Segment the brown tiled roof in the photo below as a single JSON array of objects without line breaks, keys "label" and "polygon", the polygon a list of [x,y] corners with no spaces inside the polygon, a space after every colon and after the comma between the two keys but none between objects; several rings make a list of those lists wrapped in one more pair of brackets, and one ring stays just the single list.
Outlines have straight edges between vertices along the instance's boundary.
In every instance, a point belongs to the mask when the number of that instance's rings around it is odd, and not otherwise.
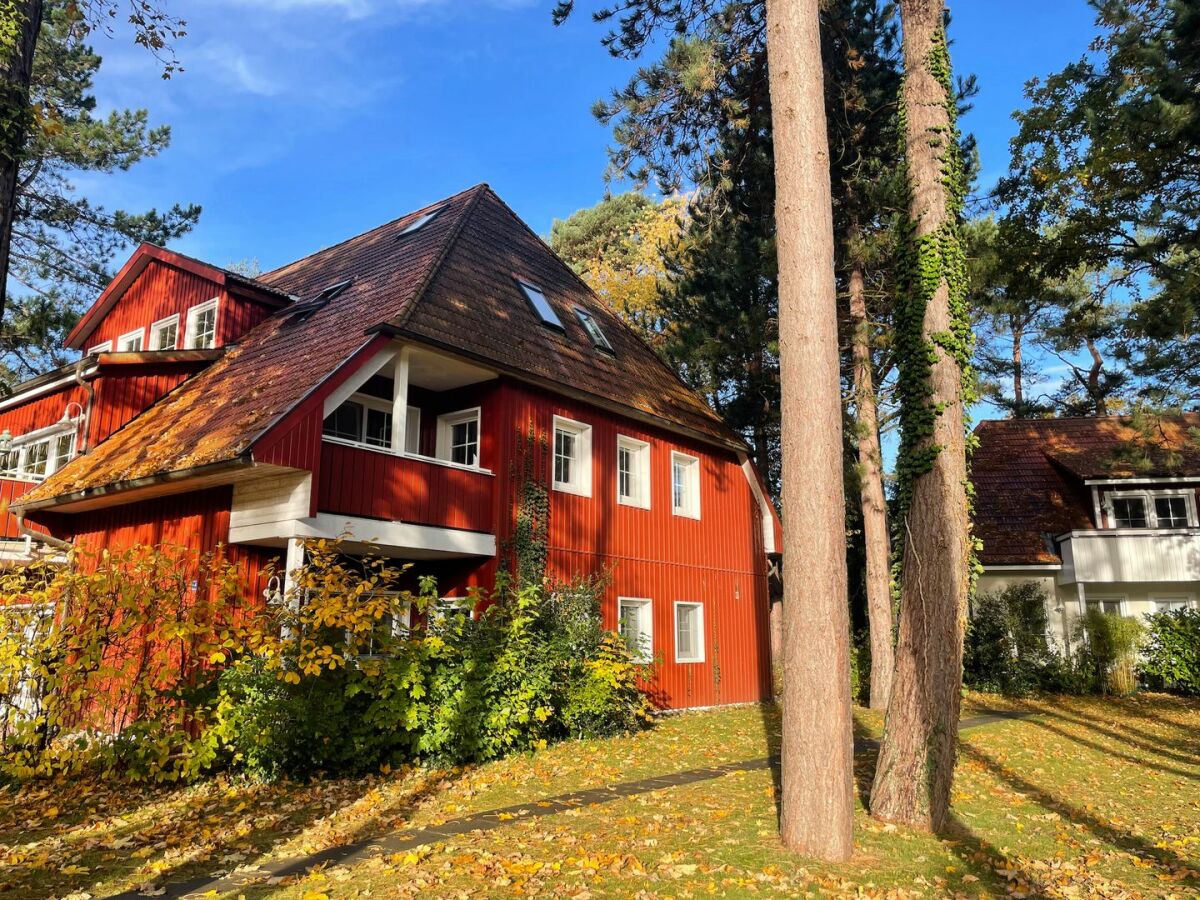
[{"label": "brown tiled roof", "polygon": [[[100,487],[234,460],[369,341],[373,331],[383,328],[454,349],[516,373],[559,384],[653,415],[726,444],[739,444],[737,436],[653,354],[486,185],[481,185],[261,276],[258,281],[306,302],[330,286],[350,278],[350,288],[305,319],[278,313],[250,331],[223,358],[156,404],[85,456],[77,458],[23,499],[27,504]],[[566,333],[542,326],[518,288],[514,274],[539,285],[556,308]],[[597,317],[615,350],[613,357],[595,350],[572,309],[578,304]],[[420,216],[436,208],[439,213],[424,227],[401,238],[400,233]]]},{"label": "brown tiled roof", "polygon": [[979,444],[972,461],[972,478],[975,488],[975,534],[983,541],[982,562],[992,565],[1054,563],[1061,561],[1049,537],[1077,528],[1093,528],[1091,492],[1084,482],[1091,479],[1193,475],[1200,477],[1200,443],[1193,436],[1193,429],[1200,429],[1200,413],[1139,421],[1121,417],[985,421],[976,430]]}]

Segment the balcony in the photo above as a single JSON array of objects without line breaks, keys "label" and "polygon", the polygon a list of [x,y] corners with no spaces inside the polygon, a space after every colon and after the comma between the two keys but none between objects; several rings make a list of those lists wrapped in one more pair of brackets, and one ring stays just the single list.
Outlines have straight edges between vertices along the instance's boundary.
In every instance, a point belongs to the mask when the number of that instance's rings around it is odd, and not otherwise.
[{"label": "balcony", "polygon": [[1059,539],[1063,558],[1063,567],[1059,576],[1059,584],[1082,583],[1200,582],[1200,528],[1178,529],[1118,529],[1091,531],[1073,531]]}]

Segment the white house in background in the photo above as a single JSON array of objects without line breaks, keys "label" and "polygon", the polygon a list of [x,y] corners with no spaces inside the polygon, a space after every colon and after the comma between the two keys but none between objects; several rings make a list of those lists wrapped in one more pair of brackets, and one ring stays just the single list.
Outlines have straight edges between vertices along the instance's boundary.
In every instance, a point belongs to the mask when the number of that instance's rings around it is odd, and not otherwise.
[{"label": "white house in background", "polygon": [[972,464],[975,489],[975,532],[982,542],[979,594],[997,590],[1015,582],[1035,580],[1044,586],[1049,599],[1049,629],[1058,641],[1069,644],[1076,620],[1088,607],[1131,616],[1200,604],[1200,414],[1192,413],[1137,423],[1125,417],[984,421],[975,430],[979,442]]}]

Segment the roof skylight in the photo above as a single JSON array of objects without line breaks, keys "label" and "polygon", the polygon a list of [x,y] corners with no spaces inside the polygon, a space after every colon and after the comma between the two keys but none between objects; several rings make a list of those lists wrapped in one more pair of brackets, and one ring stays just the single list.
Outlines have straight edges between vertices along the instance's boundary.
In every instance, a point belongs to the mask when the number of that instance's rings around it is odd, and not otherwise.
[{"label": "roof skylight", "polygon": [[440,214],[442,207],[438,207],[428,212],[423,214],[406,226],[400,233],[398,237],[406,236],[419,230]]},{"label": "roof skylight", "polygon": [[544,324],[565,330],[561,321],[541,289],[536,286],[518,279],[518,283],[529,302]]},{"label": "roof skylight", "polygon": [[596,347],[609,352],[615,352],[600,325],[593,315],[581,307],[575,307],[575,313]]}]

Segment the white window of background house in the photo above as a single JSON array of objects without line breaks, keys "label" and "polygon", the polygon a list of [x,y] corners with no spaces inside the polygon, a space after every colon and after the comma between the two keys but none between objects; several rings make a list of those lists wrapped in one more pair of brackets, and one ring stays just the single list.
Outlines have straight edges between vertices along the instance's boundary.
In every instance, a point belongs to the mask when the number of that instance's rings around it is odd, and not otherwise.
[{"label": "white window of background house", "polygon": [[437,453],[438,458],[462,465],[474,467],[479,467],[480,408],[478,407],[438,417]]},{"label": "white window of background house", "polygon": [[1189,595],[1161,595],[1153,598],[1154,612],[1171,612],[1193,608],[1194,604],[1192,597]]},{"label": "white window of background house", "polygon": [[189,349],[208,349],[216,346],[217,308],[218,300],[215,298],[211,300],[193,307],[188,311],[186,344]]},{"label": "white window of background house", "polygon": [[675,662],[680,663],[699,663],[705,660],[703,604],[696,602],[675,602],[674,607],[675,629]]},{"label": "white window of background house", "polygon": [[699,476],[699,458],[673,451],[672,456],[672,510],[674,514],[699,519],[700,515]]},{"label": "white window of background house", "polygon": [[1195,527],[1197,523],[1194,495],[1189,492],[1175,491],[1124,491],[1109,494],[1107,498],[1110,528],[1176,528]]},{"label": "white window of background house", "polygon": [[150,328],[150,349],[156,351],[176,349],[178,341],[179,314],[174,315],[153,323]]},{"label": "white window of background house", "polygon": [[1092,597],[1090,596],[1086,598],[1086,606],[1089,611],[1095,610],[1107,615],[1123,615],[1125,598],[1118,596],[1104,596]]},{"label": "white window of background house", "polygon": [[554,430],[554,459],[553,486],[557,490],[590,497],[592,484],[592,463],[591,426],[555,415],[553,420]]},{"label": "white window of background house", "polygon": [[650,509],[650,444],[620,434],[617,439],[617,499],[620,504]]},{"label": "white window of background house", "polygon": [[619,630],[637,661],[642,662],[650,662],[653,657],[653,621],[651,600],[642,598],[630,598],[620,597],[618,601],[618,620]]}]

